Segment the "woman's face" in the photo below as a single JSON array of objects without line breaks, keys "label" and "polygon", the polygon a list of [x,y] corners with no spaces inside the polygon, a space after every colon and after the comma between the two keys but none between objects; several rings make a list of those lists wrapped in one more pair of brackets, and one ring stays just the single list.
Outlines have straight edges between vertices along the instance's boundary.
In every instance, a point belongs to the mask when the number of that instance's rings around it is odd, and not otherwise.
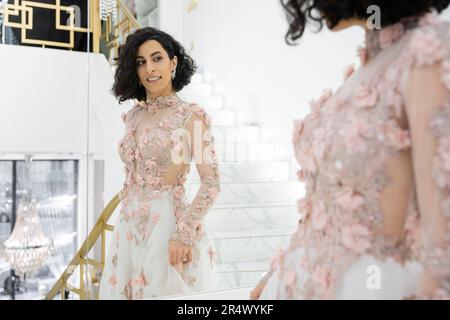
[{"label": "woman's face", "polygon": [[145,88],[147,93],[147,97],[153,97],[169,95],[173,92],[171,75],[172,71],[176,69],[177,61],[176,55],[172,60],[169,58],[168,54],[158,41],[154,40],[149,40],[140,45],[137,53],[136,62],[137,74],[140,82]]}]

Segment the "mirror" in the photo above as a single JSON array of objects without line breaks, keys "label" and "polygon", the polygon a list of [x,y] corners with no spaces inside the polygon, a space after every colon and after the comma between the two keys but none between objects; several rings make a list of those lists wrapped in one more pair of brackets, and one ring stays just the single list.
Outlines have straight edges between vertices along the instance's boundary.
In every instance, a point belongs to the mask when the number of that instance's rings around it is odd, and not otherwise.
[{"label": "mirror", "polygon": [[[328,32],[307,40],[309,45],[290,48],[284,42],[285,18],[277,1],[262,4],[258,1],[223,1],[219,0],[199,1],[135,1],[122,2],[142,27],[151,26],[167,32],[180,42],[199,67],[190,84],[177,94],[185,101],[200,104],[212,119],[212,131],[219,160],[220,192],[204,219],[204,226],[212,246],[210,254],[214,261],[215,287],[211,289],[195,291],[206,298],[234,288],[245,296],[246,288],[252,288],[268,270],[272,259],[278,250],[286,246],[298,223],[297,200],[303,193],[303,186],[296,178],[297,167],[291,144],[292,120],[306,114],[310,97],[320,93],[324,86],[337,87],[341,80],[341,66],[358,61],[353,49],[364,40],[362,31],[350,30],[332,38]],[[96,89],[97,95],[90,98],[91,124],[90,136],[96,159],[101,163],[102,173],[93,173],[95,183],[103,187],[103,206],[121,189],[124,179],[123,166],[115,149],[124,132],[124,124],[118,122],[119,113],[128,111],[133,104],[118,105],[113,100],[107,105],[92,101],[99,95],[106,94],[113,81],[104,77],[104,91]],[[201,186],[198,172],[193,162],[185,185],[188,203],[192,202]],[[325,66],[315,59],[317,52],[328,50],[328,46],[333,47],[337,56]],[[118,227],[122,202],[110,217],[108,224]],[[297,69],[310,76],[299,93]],[[247,26],[248,16],[258,13],[259,17],[251,28]],[[106,248],[110,251],[113,233],[107,232]],[[186,298],[185,291],[178,294],[171,292],[169,298]],[[113,287],[119,280],[111,272],[108,279]],[[113,264],[114,254],[106,254],[107,263]],[[135,297],[154,298],[134,291]],[[149,274],[136,280],[148,282]],[[92,63],[90,69],[93,78],[94,67]],[[323,79],[322,74],[334,75]],[[90,221],[97,221],[97,216]]]},{"label": "mirror", "polygon": [[[51,251],[42,265],[49,279],[38,276],[31,298],[70,299],[98,299],[103,262],[107,263],[114,228],[118,225],[122,204],[117,197],[125,179],[122,162],[117,151],[117,144],[125,132],[121,115],[132,107],[132,101],[119,105],[111,93],[117,47],[138,27],[153,26],[170,34],[181,43],[200,68],[179,95],[185,101],[198,103],[212,119],[212,131],[218,156],[221,190],[205,218],[204,226],[212,246],[208,254],[214,261],[215,286],[205,295],[238,288],[253,287],[268,269],[272,258],[278,249],[286,245],[297,224],[296,201],[302,194],[304,188],[295,178],[296,167],[290,141],[292,119],[303,115],[309,98],[326,84],[332,87],[339,83],[340,70],[333,70],[336,65],[352,63],[344,60],[363,36],[354,30],[335,38],[307,40],[310,45],[291,49],[283,43],[284,17],[276,2],[262,5],[259,1],[157,1],[124,1],[94,1],[100,8],[94,21],[89,21],[82,8],[74,9],[73,20],[80,11],[80,26],[74,25],[74,43],[79,43],[78,49],[69,50],[46,43],[37,48],[13,45],[5,17],[5,5],[1,16],[3,20],[2,68],[8,76],[1,79],[1,102],[2,136],[8,137],[20,127],[20,135],[9,139],[1,145],[2,165],[2,231],[11,228],[13,184],[24,185],[14,175],[20,175],[19,167],[26,168],[29,188],[48,188],[47,193],[36,190],[29,194],[35,195],[43,233],[53,246],[64,238],[66,251]],[[187,203],[191,202],[199,190],[200,180],[196,166],[192,164],[185,186]],[[325,49],[324,42],[336,48],[336,60],[327,65],[313,64],[315,52]],[[312,75],[299,93],[294,69]],[[261,17],[252,28],[246,28],[246,19],[256,8]],[[67,207],[49,209],[50,197],[60,197]],[[31,73],[40,81],[27,82],[19,75]],[[70,17],[61,13],[60,21],[71,25]],[[17,2],[12,0],[8,2],[11,17]],[[53,5],[69,6],[71,1],[55,1]],[[66,39],[61,41],[71,41],[70,32],[64,30]],[[27,64],[30,49],[35,60]],[[81,29],[90,27],[90,38]],[[323,79],[325,72],[337,76]],[[52,231],[52,223],[62,227]],[[2,238],[3,244],[8,236],[6,231]],[[44,12],[53,10],[37,6]],[[236,21],[229,25],[230,16]],[[31,94],[19,95],[23,91]]]}]

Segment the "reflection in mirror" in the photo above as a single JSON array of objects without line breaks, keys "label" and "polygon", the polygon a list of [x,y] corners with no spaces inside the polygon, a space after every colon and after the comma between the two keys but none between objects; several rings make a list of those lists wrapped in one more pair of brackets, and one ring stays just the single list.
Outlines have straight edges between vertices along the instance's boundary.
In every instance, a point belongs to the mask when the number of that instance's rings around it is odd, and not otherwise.
[{"label": "reflection in mirror", "polygon": [[[289,238],[297,221],[295,210],[295,200],[298,196],[298,189],[293,177],[289,160],[278,156],[277,143],[273,136],[274,130],[263,128],[262,123],[250,115],[245,115],[241,107],[232,101],[232,95],[225,92],[219,83],[200,65],[200,70],[191,78],[191,83],[177,94],[182,100],[199,104],[212,119],[212,131],[216,145],[221,183],[221,192],[204,218],[204,226],[209,235],[211,246],[208,255],[215,263],[215,287],[206,289],[213,291],[232,288],[253,286],[268,269],[272,253]],[[153,276],[139,270],[134,271],[135,275],[130,279],[126,276],[119,277],[114,271],[122,265],[131,262],[131,258],[124,262],[123,256],[132,250],[119,250],[118,256],[114,252],[116,245],[123,245],[114,238],[128,238],[135,243],[136,230],[128,234],[106,233],[105,246],[101,245],[102,234],[113,227],[120,228],[120,211],[118,207],[113,214],[109,211],[91,221],[97,221],[91,230],[97,237],[96,246],[89,258],[98,261],[105,257],[105,269],[102,279],[97,279],[96,290],[100,288],[100,298],[161,298],[161,293],[145,293],[152,282],[162,281],[164,276]],[[104,105],[98,99],[95,104],[91,99],[96,99],[93,95],[90,100],[92,116],[90,136],[96,159],[104,161],[103,172],[98,174],[91,172],[92,176],[105,180],[96,182],[105,196],[104,201],[111,199],[122,186],[125,175],[121,175],[122,163],[117,159],[116,142],[121,140],[124,128],[117,121],[119,117],[113,115],[119,110],[127,112],[131,108],[131,104],[122,105],[114,109],[116,102]],[[196,21],[187,21],[186,14],[195,14],[196,2],[186,2],[181,6],[179,1],[163,1],[144,9],[143,2],[136,1],[134,7],[128,3],[131,15],[143,23],[166,31],[184,44],[191,29],[186,27],[185,20],[194,26]],[[156,117],[146,116],[144,112],[133,113],[124,118],[139,124],[147,122],[149,135],[145,134],[145,126],[138,126],[134,132],[137,137],[147,138],[150,145],[158,138],[151,135],[163,112],[159,112]],[[191,163],[192,167],[185,184],[187,203],[191,203],[201,188],[201,180],[195,166]],[[111,87],[113,80],[111,75],[100,83],[107,84],[104,89],[105,94]],[[101,290],[106,287],[113,293],[116,287],[120,287],[118,294],[102,295]],[[119,207],[126,213],[133,206],[122,201]],[[117,54],[117,50],[112,47],[109,62]],[[93,80],[95,76],[93,62],[89,71]],[[145,18],[153,15],[159,18],[150,22]],[[258,103],[258,96],[253,94],[251,103]],[[145,147],[138,150],[145,158]],[[129,156],[133,159],[134,150],[129,149]],[[146,59],[141,59],[143,65],[149,64]],[[101,95],[102,91],[96,88],[96,95]],[[162,294],[176,295],[177,291]],[[143,216],[150,216],[151,208]],[[163,154],[161,150],[157,150],[158,156]],[[178,294],[183,294],[187,291],[179,290]],[[94,210],[93,214],[98,215],[100,211]],[[142,259],[145,255],[135,254]],[[124,43],[118,40],[114,45]],[[167,256],[164,261],[167,265]]]},{"label": "reflection in mirror", "polygon": [[[102,277],[103,268],[107,268],[107,257],[114,257],[108,250],[114,242],[113,233],[118,224],[120,212],[124,205],[117,196],[124,183],[123,164],[117,152],[117,143],[123,137],[124,129],[120,114],[131,109],[131,100],[120,106],[110,92],[114,79],[114,59],[118,54],[118,48],[130,33],[142,26],[150,25],[166,31],[183,44],[189,43],[187,50],[198,57],[199,70],[191,77],[191,83],[177,94],[182,100],[199,104],[212,120],[212,129],[220,169],[221,191],[204,219],[205,230],[209,233],[210,246],[205,246],[203,254],[214,263],[215,286],[205,289],[214,290],[253,286],[268,268],[271,253],[287,239],[296,221],[294,210],[297,191],[294,184],[289,160],[277,156],[277,143],[270,129],[264,128],[254,114],[246,115],[240,104],[233,101],[235,95],[226,91],[213,75],[206,71],[204,62],[189,39],[195,39],[196,13],[201,7],[197,1],[161,1],[157,2],[135,1],[117,1],[117,7],[111,4],[116,1],[91,1],[98,5],[88,26],[80,26],[89,29],[91,37],[87,37],[89,51],[102,54],[81,55],[71,54],[67,51],[4,45],[5,62],[8,49],[13,57],[21,50],[40,50],[31,70],[48,80],[42,83],[54,83],[52,93],[43,98],[40,94],[49,92],[46,88],[30,88],[31,96],[20,97],[31,123],[23,124],[23,138],[3,145],[1,152],[7,156],[14,151],[24,154],[53,153],[68,160],[76,158],[78,166],[76,246],[53,279],[54,283],[40,288],[47,299],[99,299],[101,279],[111,284],[115,282],[114,277]],[[193,163],[186,184],[185,204],[191,204],[202,187],[202,180]],[[2,93],[2,106],[17,103],[18,87],[14,87],[9,96]],[[18,112],[1,117],[17,125],[22,123],[23,113]],[[31,119],[41,119],[44,112],[50,119],[39,126]],[[44,235],[52,241],[54,236],[43,226]],[[153,298],[153,294],[143,297],[138,289],[132,297]],[[259,97],[254,94],[248,99],[257,106]],[[2,11],[13,14],[15,9],[12,5]],[[53,48],[57,44],[46,42],[39,45]],[[89,71],[87,80],[83,71],[87,62]],[[8,18],[4,26],[15,29]],[[72,62],[64,64],[57,59],[64,59]],[[131,287],[123,298],[130,297]],[[33,143],[27,143],[28,138],[33,136]],[[44,226],[44,213],[39,218]],[[186,293],[174,291],[169,295]],[[21,38],[21,43],[32,44]],[[35,101],[46,101],[41,106]],[[29,53],[23,51],[24,58]]]},{"label": "reflection in mirror", "polygon": [[[221,83],[221,93],[234,99],[235,103],[230,103],[239,119],[237,123],[255,122],[259,124],[252,142],[263,141],[269,137],[264,135],[268,127],[275,127],[279,137],[271,136],[278,148],[265,154],[264,159],[276,163],[309,156],[311,150],[299,148],[297,154],[293,154],[291,145],[292,119],[302,118],[309,110],[309,101],[312,96],[319,96],[324,86],[334,91],[342,84],[341,67],[352,63],[359,65],[354,49],[364,41],[364,29],[353,28],[337,33],[331,33],[324,28],[323,33],[312,38],[307,29],[299,47],[287,47],[283,41],[287,25],[278,1],[200,0],[197,8],[186,17],[185,43],[192,55],[204,70],[199,86],[195,85],[196,93],[203,92],[206,96]],[[292,205],[293,191],[302,192],[302,184],[294,180],[292,174],[284,175],[280,169],[271,181],[262,174],[258,174],[261,189],[254,188],[250,179],[242,182],[245,192],[235,192],[225,197],[226,190],[232,190],[247,173],[231,178],[229,184],[224,183],[226,176],[221,169],[222,193],[215,209],[223,209],[222,204],[244,207],[252,203],[254,207],[254,215],[238,213],[235,217],[232,210],[224,218],[218,229],[229,228],[231,236],[223,238],[230,247],[221,246],[218,252],[222,263],[232,262],[226,266],[224,279],[234,285],[242,285],[252,272],[260,268],[261,272],[267,270],[269,258],[274,256],[277,247],[287,244],[282,238],[283,232],[289,233],[295,225],[289,223],[291,218],[300,217]],[[272,279],[280,278],[282,285],[275,280],[272,293],[289,299],[289,293],[299,297],[301,284],[297,276],[297,288],[295,276],[302,260],[294,240],[291,250],[293,259],[278,259],[287,262]],[[243,148],[224,149],[228,159],[239,158],[250,162],[253,168],[263,167],[253,161],[256,152]],[[319,270],[319,286],[330,282],[320,263],[311,265],[311,270]],[[319,187],[323,181],[319,178],[309,185],[315,196],[325,190]],[[238,137],[238,145],[242,146],[251,135],[241,133]],[[290,206],[276,208],[276,200],[282,199]],[[220,220],[219,216],[210,212],[207,218]],[[291,9],[295,7],[294,2],[299,6],[302,1],[290,1]],[[314,233],[302,228],[308,238]],[[224,144],[228,143],[230,137],[224,136]],[[229,243],[236,238],[238,246]],[[312,250],[310,255],[315,257],[316,250]],[[291,167],[296,171],[298,163]],[[327,168],[320,172],[328,174]],[[319,232],[317,243],[321,244]],[[265,211],[264,204],[270,204]],[[250,240],[249,233],[255,236]],[[324,252],[330,253],[327,246]],[[241,221],[236,225],[233,221]],[[220,231],[216,233],[220,239]],[[322,247],[318,246],[318,254]],[[299,145],[303,146],[301,139]]]},{"label": "reflection in mirror", "polygon": [[[303,184],[298,181],[296,173],[298,169],[291,143],[292,119],[299,118],[307,112],[312,92],[321,92],[324,82],[334,87],[341,82],[340,69],[332,70],[330,64],[321,65],[316,53],[328,50],[319,42],[313,42],[297,47],[287,47],[283,41],[286,21],[278,1],[261,2],[256,0],[242,1],[236,0],[222,1],[218,0],[194,1],[186,0],[183,29],[184,44],[201,68],[193,81],[183,92],[185,99],[196,101],[207,108],[213,120],[221,171],[221,193],[205,220],[217,252],[216,259],[217,291],[213,296],[227,298],[245,295],[245,288],[254,287],[269,269],[272,260],[280,250],[287,245],[300,217],[297,211],[297,201],[304,193]],[[354,61],[345,59],[353,54],[344,54],[346,50],[355,48],[362,40],[362,32],[353,31],[336,38],[334,65],[346,65]],[[229,288],[242,288],[230,295]],[[258,19],[249,19],[257,14]]]}]

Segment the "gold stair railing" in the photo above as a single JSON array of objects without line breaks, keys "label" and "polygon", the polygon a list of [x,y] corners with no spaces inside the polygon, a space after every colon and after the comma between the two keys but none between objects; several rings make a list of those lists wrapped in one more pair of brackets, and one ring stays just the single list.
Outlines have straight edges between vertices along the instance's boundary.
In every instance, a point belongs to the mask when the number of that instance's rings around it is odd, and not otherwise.
[{"label": "gold stair railing", "polygon": [[[46,300],[54,299],[59,293],[62,300],[65,300],[66,292],[68,291],[79,295],[80,300],[92,299],[93,298],[98,299],[98,291],[94,296],[86,285],[85,274],[87,277],[87,271],[90,265],[91,266],[98,270],[99,269],[103,270],[105,264],[106,250],[106,231],[113,231],[114,227],[107,222],[120,202],[119,194],[116,194],[105,208],[87,237],[74,257],[70,262],[55,284],[50,290],[46,296]],[[88,258],[88,254],[97,242],[101,235],[101,261]],[[69,278],[73,275],[79,266],[79,287],[76,287],[68,283]]]},{"label": "gold stair railing", "polygon": [[[126,36],[135,30],[140,28],[140,25],[121,0],[117,0],[117,17],[115,22],[110,15],[105,21],[101,20],[99,0],[89,0],[89,22],[87,27],[76,26],[76,14],[74,6],[62,6],[60,0],[55,0],[55,4],[43,3],[30,0],[24,1],[14,0],[14,3],[10,4],[0,5],[0,14],[3,18],[3,26],[8,27],[21,29],[21,43],[39,45],[43,47],[50,46],[72,50],[74,46],[75,32],[87,33],[92,34],[92,52],[97,53],[103,52],[112,65],[113,63],[112,57],[117,56],[118,46],[126,40]],[[70,32],[69,37],[69,42],[62,42],[27,38],[27,30],[32,30],[34,21],[33,16],[33,10],[36,8],[51,10],[55,11],[55,29]],[[67,12],[69,16],[68,24],[62,23],[60,17],[62,12]],[[13,22],[13,17],[20,18],[20,22]],[[105,42],[105,47],[102,52],[101,42]]]}]

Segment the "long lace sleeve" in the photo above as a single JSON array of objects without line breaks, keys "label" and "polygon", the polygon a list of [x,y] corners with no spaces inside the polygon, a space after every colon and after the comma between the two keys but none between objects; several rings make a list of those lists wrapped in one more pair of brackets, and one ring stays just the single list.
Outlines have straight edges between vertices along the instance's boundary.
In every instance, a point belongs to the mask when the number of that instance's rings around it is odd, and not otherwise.
[{"label": "long lace sleeve", "polygon": [[191,152],[191,156],[195,161],[196,167],[201,180],[201,184],[197,193],[192,202],[181,215],[177,223],[177,228],[170,238],[173,240],[178,240],[191,247],[198,233],[199,228],[204,217],[212,206],[220,191],[220,184],[218,162],[214,144],[214,137],[211,132],[211,122],[209,117],[199,106],[194,106],[194,110],[190,114],[186,123],[186,128],[190,138],[188,142]]},{"label": "long lace sleeve", "polygon": [[448,54],[443,54],[444,51],[433,50],[428,52],[424,59],[417,59],[406,80],[404,93],[405,103],[412,140],[412,159],[420,213],[420,260],[424,270],[419,291],[417,297],[429,299],[450,299],[450,293],[450,60]]}]

